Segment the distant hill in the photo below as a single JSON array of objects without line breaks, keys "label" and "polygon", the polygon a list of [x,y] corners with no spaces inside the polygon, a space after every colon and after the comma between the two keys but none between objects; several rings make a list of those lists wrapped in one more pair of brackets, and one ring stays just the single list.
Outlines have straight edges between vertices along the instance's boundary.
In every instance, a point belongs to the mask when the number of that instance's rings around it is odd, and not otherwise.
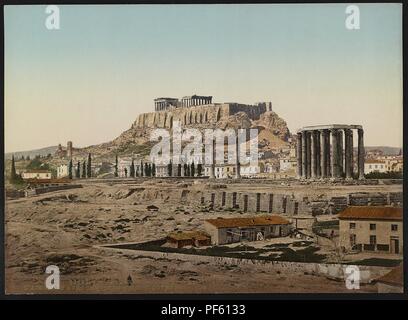
[{"label": "distant hill", "polygon": [[383,146],[365,146],[365,150],[367,151],[376,150],[380,150],[386,155],[398,155],[400,151],[402,148],[393,147]]},{"label": "distant hill", "polygon": [[49,154],[49,153],[53,155],[57,149],[59,147],[57,146],[48,146],[50,147],[46,147],[38,149],[32,150],[15,152],[11,153],[6,153],[5,155],[5,159],[11,159],[11,158],[14,153],[15,158],[19,159],[20,158],[23,156],[25,157],[30,156],[31,159],[35,157],[37,155],[45,156]]}]

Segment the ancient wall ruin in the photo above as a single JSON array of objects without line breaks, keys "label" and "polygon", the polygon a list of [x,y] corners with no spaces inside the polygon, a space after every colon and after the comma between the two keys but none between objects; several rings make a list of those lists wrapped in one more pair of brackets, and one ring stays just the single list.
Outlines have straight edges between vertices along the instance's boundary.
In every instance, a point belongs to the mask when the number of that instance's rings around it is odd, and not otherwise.
[{"label": "ancient wall ruin", "polygon": [[265,105],[249,105],[234,103],[226,103],[224,104],[213,104],[209,105],[185,108],[175,108],[164,111],[160,111],[140,114],[137,118],[134,124],[134,127],[139,128],[172,128],[173,121],[180,121],[182,126],[195,125],[213,125],[222,120],[239,112],[245,112],[251,120],[258,120],[261,114],[266,112],[266,108]]}]

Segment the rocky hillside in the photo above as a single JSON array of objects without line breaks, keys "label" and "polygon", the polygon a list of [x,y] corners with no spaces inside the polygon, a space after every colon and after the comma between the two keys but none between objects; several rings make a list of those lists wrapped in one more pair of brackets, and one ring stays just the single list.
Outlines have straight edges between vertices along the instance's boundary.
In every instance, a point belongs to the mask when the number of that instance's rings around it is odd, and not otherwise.
[{"label": "rocky hillside", "polygon": [[[259,120],[251,120],[245,112],[239,112],[226,118],[221,118],[215,125],[205,124],[192,124],[181,126],[184,128],[196,128],[200,130],[214,128],[224,129],[231,128],[235,129],[244,128],[244,129],[255,128],[259,129],[259,135],[258,139],[266,149],[278,148],[287,145],[290,133],[285,120],[281,118],[274,112],[266,112],[262,114]],[[142,127],[138,126],[134,123],[131,128],[125,131],[117,138],[109,142],[91,146],[81,150],[85,153],[91,152],[95,156],[108,157],[117,154],[123,156],[135,154],[148,155],[151,147],[156,142],[149,142],[150,136],[153,129],[149,127]]]}]

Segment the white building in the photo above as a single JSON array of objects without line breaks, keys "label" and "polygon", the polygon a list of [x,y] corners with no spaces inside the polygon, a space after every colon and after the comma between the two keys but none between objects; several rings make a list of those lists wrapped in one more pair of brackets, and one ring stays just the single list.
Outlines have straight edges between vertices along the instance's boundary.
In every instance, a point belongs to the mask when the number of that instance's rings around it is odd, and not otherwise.
[{"label": "white building", "polygon": [[240,169],[240,173],[242,177],[254,177],[258,176],[260,172],[260,168],[259,165],[251,165],[250,163],[246,165],[241,165]]},{"label": "white building", "polygon": [[294,170],[296,170],[297,164],[296,158],[283,158],[279,160],[279,166],[280,172],[284,172]]},{"label": "white building", "polygon": [[22,178],[26,180],[27,179],[51,179],[51,172],[47,170],[35,169],[31,170],[26,170],[26,171],[22,173]]},{"label": "white building", "polygon": [[[69,175],[69,169],[68,165],[64,164],[57,167],[57,178],[59,178],[68,177]],[[74,176],[74,173],[73,174]]]},{"label": "white building", "polygon": [[372,172],[377,172],[384,173],[388,171],[387,168],[386,161],[368,159],[365,162],[364,167],[364,171],[367,175],[368,174]]}]

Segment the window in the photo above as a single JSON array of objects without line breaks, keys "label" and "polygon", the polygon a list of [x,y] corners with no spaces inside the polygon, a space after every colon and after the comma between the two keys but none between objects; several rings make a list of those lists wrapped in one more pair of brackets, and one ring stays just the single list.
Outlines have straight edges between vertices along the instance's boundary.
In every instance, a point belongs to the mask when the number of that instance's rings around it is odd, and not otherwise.
[{"label": "window", "polygon": [[355,223],[350,223],[349,228],[351,229],[355,229],[356,225]]},{"label": "window", "polygon": [[398,225],[394,224],[392,224],[391,227],[391,231],[398,231]]},{"label": "window", "polygon": [[353,247],[356,245],[356,236],[355,234],[351,234],[350,237],[350,246]]},{"label": "window", "polygon": [[370,224],[370,230],[376,230],[376,224]]},{"label": "window", "polygon": [[370,245],[375,245],[376,243],[376,236],[375,235],[371,235],[370,238]]}]

